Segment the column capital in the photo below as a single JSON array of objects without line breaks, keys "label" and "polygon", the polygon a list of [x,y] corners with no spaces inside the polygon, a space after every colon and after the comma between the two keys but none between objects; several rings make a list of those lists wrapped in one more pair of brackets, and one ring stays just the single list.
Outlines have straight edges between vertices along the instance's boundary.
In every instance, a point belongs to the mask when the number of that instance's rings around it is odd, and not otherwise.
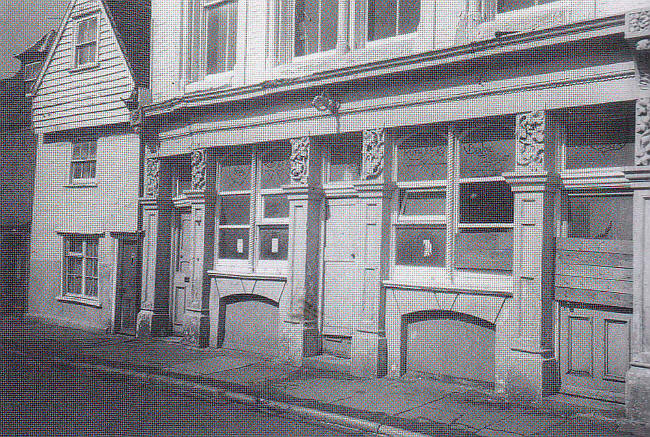
[{"label": "column capital", "polygon": [[625,39],[633,39],[650,37],[650,8],[646,7],[630,11],[626,13],[625,22]]},{"label": "column capital", "polygon": [[559,189],[561,182],[559,175],[556,173],[544,172],[515,172],[502,173],[505,180],[511,187],[514,192],[542,192],[555,191]]}]

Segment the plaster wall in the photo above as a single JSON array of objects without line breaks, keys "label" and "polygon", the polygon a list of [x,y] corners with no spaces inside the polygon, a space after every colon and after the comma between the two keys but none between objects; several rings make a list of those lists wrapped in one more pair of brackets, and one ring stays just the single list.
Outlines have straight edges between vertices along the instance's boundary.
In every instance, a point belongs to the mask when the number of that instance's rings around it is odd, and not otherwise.
[{"label": "plaster wall", "polygon": [[[97,148],[97,186],[69,186],[71,147],[69,142],[44,143],[40,135],[37,156],[31,249],[31,265],[28,301],[28,312],[32,315],[55,319],[62,323],[98,329],[107,329],[111,328],[114,297],[115,254],[115,240],[108,235],[112,231],[135,231],[137,227],[138,172],[139,138],[131,133],[99,138]],[[61,300],[61,277],[63,242],[62,233],[100,233],[98,252],[98,297],[96,305],[84,305]]]}]

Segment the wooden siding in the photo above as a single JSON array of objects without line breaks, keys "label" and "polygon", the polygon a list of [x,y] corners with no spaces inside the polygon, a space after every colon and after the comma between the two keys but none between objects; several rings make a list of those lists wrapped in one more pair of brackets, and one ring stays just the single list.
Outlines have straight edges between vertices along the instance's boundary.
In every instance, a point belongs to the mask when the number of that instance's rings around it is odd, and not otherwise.
[{"label": "wooden siding", "polygon": [[[60,38],[54,48],[39,86],[33,100],[33,121],[36,132],[48,132],[113,123],[125,122],[129,120],[129,112],[123,101],[129,97],[134,87],[134,81],[108,17],[99,0],[75,0],[66,21],[62,26]],[[97,65],[90,68],[75,70],[73,66],[75,48],[74,41],[76,33],[76,17],[92,12],[99,12]]]},{"label": "wooden siding", "polygon": [[555,275],[556,295],[556,300],[622,307],[631,307],[632,279],[632,241],[601,240],[593,240],[574,238],[559,238],[556,243],[557,250]]}]

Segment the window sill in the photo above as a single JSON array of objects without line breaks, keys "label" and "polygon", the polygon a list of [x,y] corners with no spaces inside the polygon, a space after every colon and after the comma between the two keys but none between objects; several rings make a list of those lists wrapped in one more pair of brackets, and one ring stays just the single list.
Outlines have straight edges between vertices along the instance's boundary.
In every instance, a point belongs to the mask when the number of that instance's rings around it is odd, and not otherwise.
[{"label": "window sill", "polygon": [[74,65],[68,70],[72,73],[81,72],[88,70],[94,69],[99,67],[99,63],[100,62],[96,61],[95,62],[82,65]]},{"label": "window sill", "polygon": [[205,91],[213,89],[233,87],[234,70],[221,73],[208,75],[201,80],[186,84],[185,89],[185,93],[191,93]]},{"label": "window sill", "polygon": [[222,277],[236,279],[266,280],[273,281],[287,281],[288,278],[286,274],[277,273],[255,272],[250,271],[248,272],[237,272],[224,270],[217,267],[216,269],[207,271],[208,275],[216,277]]},{"label": "window sill", "polygon": [[497,13],[494,20],[479,25],[476,31],[477,39],[492,39],[502,34],[529,32],[559,26],[592,18],[594,14],[592,0],[562,0],[555,2],[519,9]]},{"label": "window sill", "polygon": [[392,279],[383,281],[383,285],[387,287],[417,289],[415,290],[449,292],[469,294],[476,294],[497,295],[511,297],[514,292],[513,276],[509,274],[479,273],[473,272],[457,272],[453,280],[445,273],[440,272],[441,269],[419,268],[418,271],[410,269],[395,273]]},{"label": "window sill", "polygon": [[102,308],[102,304],[98,300],[94,298],[89,298],[81,296],[75,296],[66,295],[62,296],[58,296],[56,299],[57,301],[66,303],[75,304],[97,308]]},{"label": "window sill", "polygon": [[87,182],[71,182],[64,185],[64,187],[69,188],[80,188],[97,187],[98,185],[96,181],[89,181]]}]

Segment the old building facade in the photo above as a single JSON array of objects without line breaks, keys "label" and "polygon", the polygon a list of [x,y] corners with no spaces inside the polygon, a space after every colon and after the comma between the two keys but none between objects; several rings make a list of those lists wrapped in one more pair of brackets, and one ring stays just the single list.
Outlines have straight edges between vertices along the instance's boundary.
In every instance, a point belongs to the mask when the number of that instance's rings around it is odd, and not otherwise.
[{"label": "old building facade", "polygon": [[28,314],[65,324],[134,334],[139,303],[140,263],[138,224],[138,204],[140,181],[140,136],[132,126],[139,98],[146,94],[139,90],[148,86],[149,8],[148,1],[71,0],[34,88],[32,103],[33,123],[38,139],[36,158]]},{"label": "old building facade", "polygon": [[143,234],[142,289],[138,326],[140,335],[181,335],[194,344],[257,351],[299,364],[345,370],[358,375],[432,374],[489,388],[523,399],[559,392],[627,403],[632,418],[648,422],[650,323],[647,319],[648,196],[647,85],[649,14],[637,1],[581,0],[508,1],[476,0],[454,2],[350,0],[152,1],[152,104],[145,109],[145,129],[153,133],[144,148],[141,229]]}]

